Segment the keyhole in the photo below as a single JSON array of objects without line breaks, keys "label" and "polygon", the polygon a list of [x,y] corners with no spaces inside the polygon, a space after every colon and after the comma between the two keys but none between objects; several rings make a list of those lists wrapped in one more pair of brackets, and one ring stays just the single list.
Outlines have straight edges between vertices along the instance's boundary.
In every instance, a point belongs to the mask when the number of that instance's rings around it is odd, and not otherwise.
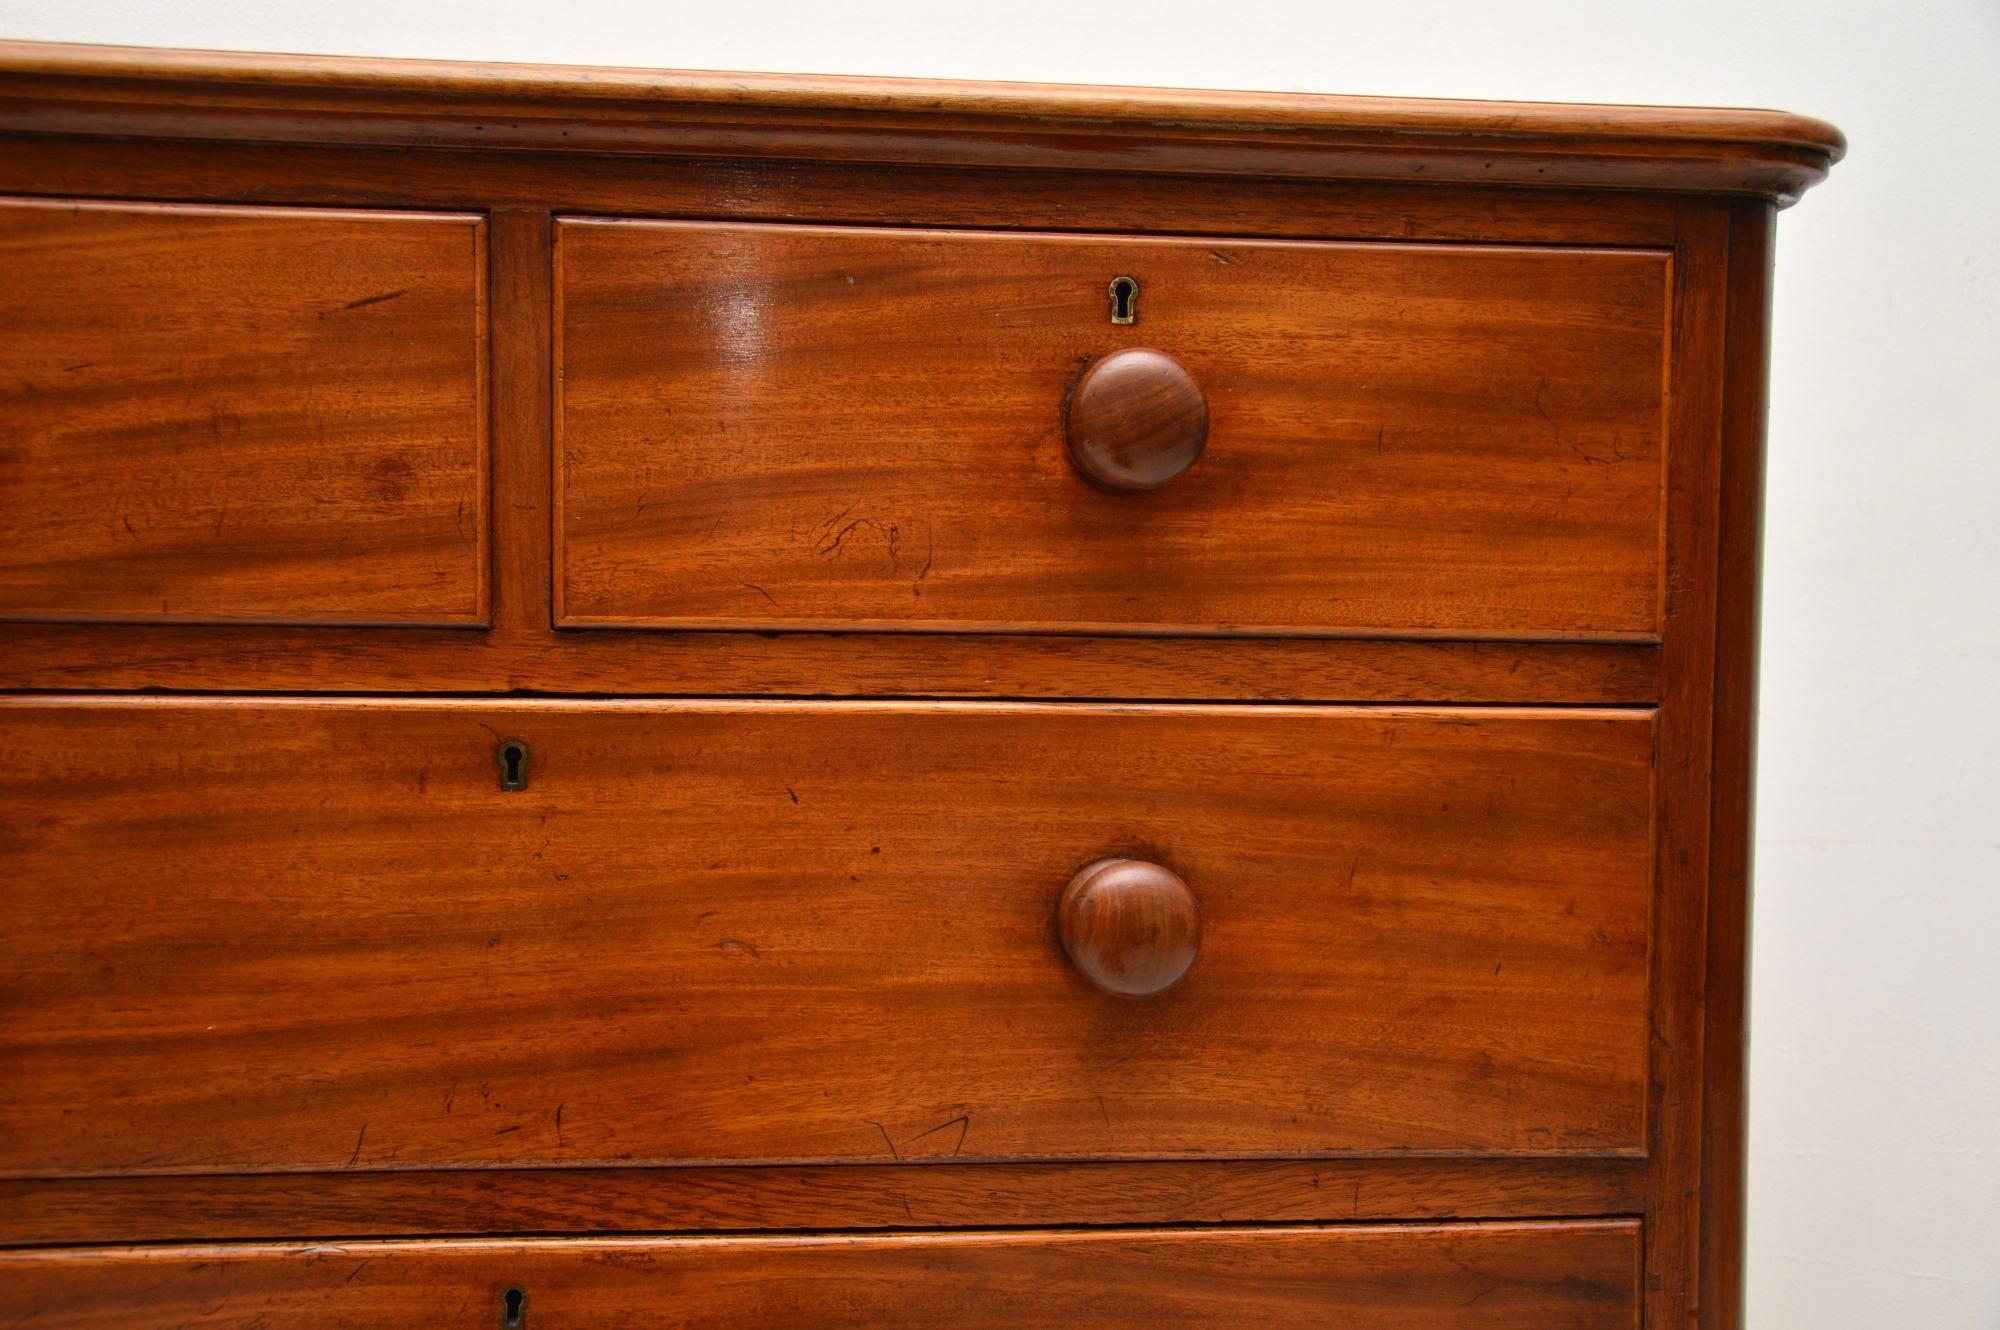
[{"label": "keyhole", "polygon": [[1138,282],[1129,276],[1120,276],[1113,279],[1109,286],[1111,311],[1110,322],[1115,325],[1130,325],[1136,323],[1136,303],[1138,292]]},{"label": "keyhole", "polygon": [[517,1286],[510,1286],[504,1290],[501,1296],[502,1312],[500,1323],[503,1330],[524,1330],[525,1322],[525,1312],[528,1300],[525,1290]]},{"label": "keyhole", "polygon": [[526,763],[528,754],[526,743],[517,739],[509,739],[502,742],[497,753],[501,776],[501,788],[505,791],[521,791],[527,787]]}]

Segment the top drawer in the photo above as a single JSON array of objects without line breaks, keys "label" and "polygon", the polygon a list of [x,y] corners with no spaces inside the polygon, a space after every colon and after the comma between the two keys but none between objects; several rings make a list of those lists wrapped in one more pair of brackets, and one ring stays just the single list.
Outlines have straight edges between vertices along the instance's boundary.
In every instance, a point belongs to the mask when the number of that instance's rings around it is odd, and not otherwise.
[{"label": "top drawer", "polygon": [[484,221],[473,215],[0,200],[0,522],[0,619],[183,623],[224,622],[471,625],[485,621]]},{"label": "top drawer", "polygon": [[[1650,640],[1659,630],[1669,255],[1645,250],[1164,239],[573,219],[558,224],[559,489],[557,619],[563,626],[1417,635]],[[1107,491],[1082,478],[1065,442],[1151,426],[1195,435],[1205,405],[1207,445],[1186,472],[1145,493]],[[1192,383],[1094,374],[1087,405],[1077,384],[1115,351],[1163,351]],[[1121,324],[1110,287],[1120,277],[1137,287]]]}]

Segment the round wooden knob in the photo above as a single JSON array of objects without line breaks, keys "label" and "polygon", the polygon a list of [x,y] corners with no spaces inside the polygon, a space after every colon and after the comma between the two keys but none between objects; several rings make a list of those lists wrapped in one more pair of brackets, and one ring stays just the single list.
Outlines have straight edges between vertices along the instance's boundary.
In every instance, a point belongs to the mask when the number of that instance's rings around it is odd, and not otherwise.
[{"label": "round wooden knob", "polygon": [[1188,370],[1167,353],[1147,348],[1120,350],[1092,363],[1076,386],[1066,407],[1065,424],[1068,449],[1077,468],[1094,483],[1109,490],[1132,492],[1156,489],[1186,472],[1202,454],[1208,431],[1208,408],[1202,391]]},{"label": "round wooden knob", "polygon": [[1167,990],[1184,976],[1196,959],[1200,938],[1200,911],[1192,891],[1180,877],[1160,865],[1140,860],[1111,857],[1088,865],[1074,876],[1061,897],[1057,921],[1064,949],[1077,968],[1095,985],[1113,994],[1146,997]]}]

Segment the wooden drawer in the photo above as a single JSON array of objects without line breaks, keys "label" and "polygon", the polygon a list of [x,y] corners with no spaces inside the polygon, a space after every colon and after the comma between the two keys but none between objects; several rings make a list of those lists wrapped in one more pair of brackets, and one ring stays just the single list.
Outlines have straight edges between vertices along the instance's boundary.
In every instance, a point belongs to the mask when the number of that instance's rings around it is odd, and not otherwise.
[{"label": "wooden drawer", "polygon": [[739,1330],[1029,1330],[1154,1330],[1228,1325],[1236,1330],[1632,1330],[1638,1324],[1639,1225],[1615,1221],[1451,1226],[990,1233],[887,1237],[707,1238],[401,1242],[87,1249],[40,1253],[0,1253],[0,1294],[13,1316],[42,1330],[116,1326],[123,1330],[186,1325],[340,1324],[418,1330],[650,1325]]},{"label": "wooden drawer", "polygon": [[[1638,1155],[1644,1148],[1654,724],[1650,712],[1044,704],[10,698],[1,701],[5,974],[0,999],[0,1172],[11,1175],[633,1163],[1255,1157],[1405,1152],[1563,1156]],[[1180,875],[1199,904],[1199,949],[1183,981],[1149,998],[1113,997],[1084,980],[1057,925],[1058,900],[1078,868],[1110,854],[1155,861]],[[524,741],[526,789],[501,790],[500,741]]]},{"label": "wooden drawer", "polygon": [[[1660,630],[1664,403],[1670,262],[1662,250],[1143,238],[570,219],[557,224],[559,410],[557,622],[574,626],[1430,635],[1650,639]],[[1205,399],[1208,446],[1186,474],[1147,494],[1104,492],[1077,475],[1066,450],[1065,404],[1083,374],[1114,352],[1144,347],[1177,359]],[[1107,283],[1123,275],[1139,284],[1132,324],[1113,325]]]},{"label": "wooden drawer", "polygon": [[0,201],[0,312],[8,331],[0,350],[0,619],[91,621],[476,624],[485,618],[484,224],[478,216],[16,200]]}]

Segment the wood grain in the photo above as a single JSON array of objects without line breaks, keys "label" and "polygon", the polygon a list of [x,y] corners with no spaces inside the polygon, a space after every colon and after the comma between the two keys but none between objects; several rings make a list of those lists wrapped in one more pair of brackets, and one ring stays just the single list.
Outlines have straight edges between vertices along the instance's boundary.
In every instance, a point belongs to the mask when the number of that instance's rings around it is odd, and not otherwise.
[{"label": "wood grain", "polygon": [[1639,1224],[1606,1222],[1437,1226],[949,1234],[899,1237],[652,1238],[113,1248],[0,1254],[0,1292],[12,1313],[48,1330],[337,1323],[417,1330],[495,1325],[508,1287],[526,1294],[523,1328],[658,1325],[739,1330],[837,1330],[862,1324],[887,1330],[995,1330],[1061,1326],[1084,1330],[1205,1330],[1219,1323],[1254,1330],[1634,1330]]},{"label": "wood grain", "polygon": [[[490,671],[499,653],[545,639],[551,631],[551,373],[551,223],[546,213],[499,211],[489,219],[492,303],[493,497],[494,584],[491,634],[463,655],[481,656]],[[399,646],[400,657],[411,664],[421,657],[421,647]],[[629,678],[615,686],[628,690],[639,686]]]},{"label": "wood grain", "polygon": [[369,1171],[0,1180],[0,1246],[178,1240],[837,1228],[871,1230],[946,1227],[1418,1220],[1639,1214],[1645,1209],[1645,1162],[1639,1158],[1408,1158],[1022,1164],[940,1162],[811,1166]]},{"label": "wood grain", "polygon": [[[506,614],[509,580],[546,599],[547,555],[532,588],[538,525],[532,491],[548,487],[547,444],[533,448],[534,408],[522,397],[495,415],[496,629],[491,633],[260,626],[140,628],[0,624],[0,688],[688,693],[1370,701],[1647,703],[1657,698],[1657,647],[1280,639],[1244,641],[794,634],[776,640],[737,633],[555,635]],[[0,186],[17,192],[297,204],[332,200],[373,207],[526,208],[1016,227],[1110,226],[1128,230],[1645,246],[1671,244],[1679,221],[1668,201],[1633,192],[1592,194],[1240,180],[1223,192],[1196,178],[1151,176],[1139,192],[1115,173],[1007,172],[837,164],[682,161],[295,147],[0,136]],[[533,301],[503,308],[501,283],[547,283],[547,261],[501,259],[495,220],[495,402],[516,382],[546,393],[547,359],[501,349],[535,318]]]},{"label": "wood grain", "polygon": [[[0,619],[0,677],[0,690],[293,691],[337,700],[13,699],[0,704],[9,911],[0,917],[0,1244],[46,1249],[2,1258],[0,1302],[45,1324],[497,1323],[500,1268],[545,1270],[527,1325],[653,1323],[682,1311],[730,1323],[1532,1326],[1741,1326],[1744,1044],[1758,508],[1772,216],[1843,151],[1829,126],[1771,114],[390,63],[0,44],[0,306],[35,333],[0,346]],[[1209,457],[1156,495],[1130,496],[1079,545],[1018,463],[1031,449],[1069,483],[1057,415],[1023,415],[1068,393],[1089,358],[1139,344],[1185,360],[1217,413]],[[632,475],[602,471],[603,519],[644,505],[617,580],[558,583],[557,337],[555,235],[563,215],[692,221],[597,289],[606,417]],[[1207,929],[1190,978],[1146,1003],[1094,994],[1064,961],[1052,913],[1064,877],[1101,853],[1155,856],[1199,891]],[[881,550],[786,564],[785,482],[843,483],[841,440],[873,522],[935,517],[940,476],[966,510],[1007,482],[1004,527],[961,550],[984,605],[932,567],[919,598]],[[1040,1234],[839,1239],[365,1244],[353,1262],[290,1246],[46,1252],[52,1244],[432,1236],[1468,1220],[1643,1215],[1491,1243],[1486,1229]],[[1238,421],[1272,386],[1323,423],[1263,512],[1213,507],[1194,564],[1160,559],[1131,505],[1198,508]],[[1426,542],[1356,576],[1405,588],[1361,616],[1329,615],[1327,566],[1395,545],[1341,526],[1373,486]],[[1144,700],[1204,706],[367,700],[416,693]],[[1360,358],[1314,296],[1353,292],[1350,255],[1405,256]],[[748,461],[647,417],[733,355],[755,406],[692,396]],[[1136,326],[1105,327],[1103,257],[1183,256],[1144,278]],[[638,480],[661,440],[717,468],[712,493],[673,472],[674,526]],[[906,257],[976,239],[977,254],[1084,253],[1072,328],[1065,266]],[[588,627],[558,597],[617,583],[639,628]],[[532,739],[529,791],[499,792],[490,728]],[[748,262],[704,274],[693,234],[729,236]],[[1408,313],[1389,299],[1444,263],[1451,290]],[[997,403],[1017,422],[978,454],[956,448]],[[1060,565],[1081,550],[1100,602],[1083,614]],[[1541,524],[1507,568],[1465,550]],[[1470,479],[1500,516],[1452,525]],[[986,345],[990,400],[952,377]],[[1207,349],[1161,339],[1185,327],[1196,289]],[[480,327],[491,318],[490,483]],[[1214,391],[1232,355],[1263,393]],[[80,423],[98,432],[89,454],[48,447]],[[1403,704],[1379,712],[1230,702]]]},{"label": "wood grain", "polygon": [[422,630],[232,627],[228,629],[0,624],[0,687],[17,692],[68,689],[364,693],[457,692],[569,694],[1132,699],[1208,701],[1369,702],[1650,704],[1658,698],[1658,646],[1569,643],[1436,642],[1348,639],[1104,638],[1011,635],[554,632],[501,624],[488,634]]},{"label": "wood grain", "polygon": [[1064,408],[1065,437],[1072,461],[1090,481],[1114,492],[1141,492],[1156,489],[1183,474],[1201,456],[1208,430],[1208,411],[1200,386],[1173,357],[1148,348],[1130,347],[1093,360],[1078,381]]},{"label": "wood grain", "polygon": [[1669,588],[1656,764],[1658,887],[1653,918],[1650,1161],[1644,1324],[1702,1327],[1698,1282],[1701,1244],[1705,973],[1715,692],[1716,610],[1720,468],[1729,258],[1727,204],[1689,202],[1682,245],[1676,252],[1676,373],[1669,389],[1674,401],[1671,448],[1678,460],[1668,489]]},{"label": "wood grain", "polygon": [[1120,171],[988,170],[916,163],[882,164],[690,158],[671,161],[597,154],[526,153],[482,154],[448,150],[110,139],[50,134],[0,134],[0,182],[11,193],[278,204],[342,202],[357,206],[583,213],[794,222],[1296,238],[1571,244],[1624,247],[1671,246],[1677,221],[1673,197],[1620,190],[1508,191],[1434,183],[1419,188],[1362,181],[1232,180],[1222,189],[1213,178]]},{"label": "wood grain", "polygon": [[1822,178],[1846,150],[1841,133],[1821,121],[1768,111],[1432,100],[707,72],[558,67],[11,43],[0,45],[0,127],[29,131],[521,150],[889,162],[1361,179],[1759,194],[1787,203]]},{"label": "wood grain", "polygon": [[1155,996],[1180,981],[1199,954],[1200,918],[1198,899],[1183,880],[1163,866],[1139,860],[1112,858],[1088,864],[1073,877],[1058,902],[1058,932],[1064,951],[1084,976],[1106,992],[1135,997]]},{"label": "wood grain", "polygon": [[[1653,252],[1025,236],[564,219],[557,225],[559,625],[1367,634],[1649,639],[1658,630],[1667,259]],[[1208,397],[1208,450],[1198,468],[1146,496],[1105,494],[1078,479],[1065,456],[1062,406],[1084,365],[1139,339],[1182,360]],[[1110,325],[1103,286],[1123,272],[1145,289],[1137,326]]]},{"label": "wood grain", "polygon": [[[1648,713],[1048,705],[80,699],[1,700],[10,910],[4,921],[0,1170],[9,1175],[554,1164],[1215,1157],[1402,1152],[1604,1156],[1643,1148],[1653,723]],[[1178,987],[1141,1003],[1097,992],[1064,959],[1054,928],[1056,900],[1078,865],[1118,853],[1166,863],[1202,895],[1203,958]],[[530,745],[529,789],[501,793],[493,755],[503,736]]]},{"label": "wood grain", "polygon": [[483,223],[471,216],[41,202],[0,199],[0,309],[10,333],[0,344],[0,516],[10,535],[0,547],[0,618],[28,619],[479,624],[486,608]]},{"label": "wood grain", "polygon": [[1768,207],[1740,206],[1731,209],[1718,520],[1714,743],[1712,766],[1707,931],[1704,989],[1701,1234],[1698,1298],[1705,1330],[1740,1330],[1744,1323],[1749,953],[1753,845],[1765,439],[1772,270],[1775,212]]}]

